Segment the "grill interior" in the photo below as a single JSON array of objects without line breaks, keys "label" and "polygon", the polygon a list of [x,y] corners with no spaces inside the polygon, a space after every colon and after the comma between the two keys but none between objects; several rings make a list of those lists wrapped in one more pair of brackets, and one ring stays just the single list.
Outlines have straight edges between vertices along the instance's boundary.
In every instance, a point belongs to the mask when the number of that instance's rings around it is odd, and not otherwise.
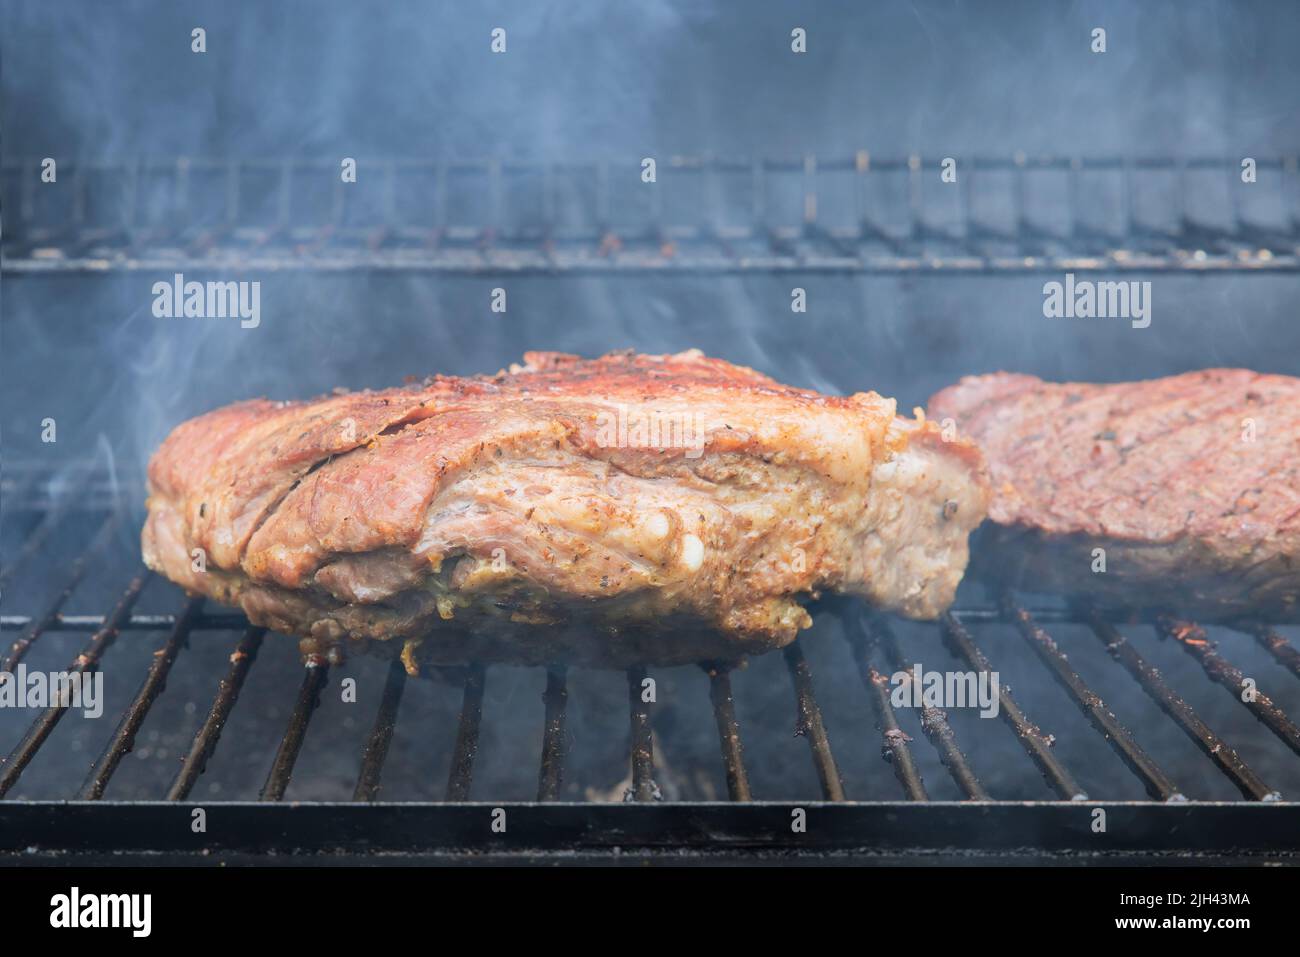
[{"label": "grill interior", "polygon": [[[506,852],[612,860],[621,849],[679,854],[955,856],[1184,855],[1273,859],[1300,854],[1298,624],[1255,633],[1170,621],[1102,620],[1034,594],[998,595],[969,580],[941,624],[875,618],[855,604],[824,602],[798,646],[735,667],[648,669],[657,700],[640,703],[641,674],[490,666],[409,679],[378,658],[304,667],[291,638],[257,633],[227,608],[194,605],[165,580],[138,578],[143,462],[176,422],[253,394],[283,398],[501,368],[531,347],[594,355],[619,347],[657,354],[693,347],[826,394],[874,389],[909,409],[962,375],[1006,369],[1060,381],[1131,381],[1217,365],[1293,374],[1300,336],[1293,309],[1300,239],[1294,4],[1074,4],[896,4],[852,12],[835,5],[747,4],[743,18],[712,3],[556,12],[535,4],[431,12],[425,2],[328,6],[329,16],[283,4],[164,5],[134,20],[99,2],[3,5],[5,154],[0,169],[5,364],[0,380],[0,664],[103,672],[104,717],[0,708],[0,861],[27,854],[250,853],[444,854],[453,863]],[[891,708],[878,677],[918,660],[928,671],[968,670],[986,658],[1009,693],[998,719]],[[1070,274],[1153,283],[1154,323],[1046,321],[1042,285]],[[155,317],[152,286],[175,277],[260,284],[261,324]],[[510,29],[509,54],[488,53],[488,22]],[[1240,701],[1240,678],[1253,678],[1268,700]],[[207,834],[190,829],[196,802],[212,811]],[[788,45],[796,21],[810,39],[806,56]],[[498,287],[510,287],[508,315],[488,306]],[[1109,53],[1089,49],[1097,25],[1110,31]],[[487,827],[493,807],[509,812],[505,835]],[[188,43],[196,22],[210,34],[201,56]],[[341,158],[357,159],[357,182],[341,182]],[[940,181],[944,158],[956,159],[957,182]],[[808,810],[807,831],[791,831],[793,809]],[[656,183],[642,180],[644,156],[657,159]]]},{"label": "grill interior", "polygon": [[[138,567],[135,518],[100,474],[10,470],[4,475],[3,668],[104,671],[107,703],[102,721],[54,707],[39,711],[0,709],[0,813],[11,814],[4,849],[54,845],[125,849],[155,846],[157,816],[138,828],[51,810],[67,799],[156,808],[151,802],[220,803],[347,802],[329,813],[362,815],[334,827],[301,815],[295,829],[267,832],[247,821],[240,838],[274,850],[321,850],[361,833],[367,850],[408,851],[428,840],[481,841],[470,826],[449,827],[446,817],[488,802],[546,816],[529,826],[530,848],[550,852],[643,841],[697,849],[786,850],[791,806],[844,807],[848,815],[810,844],[822,855],[864,847],[988,849],[990,812],[1010,815],[992,840],[997,850],[1088,851],[1087,809],[1096,806],[1143,809],[1126,834],[1141,850],[1295,853],[1300,730],[1290,716],[1300,705],[1300,661],[1294,628],[1210,629],[1172,619],[1119,623],[1076,609],[965,586],[955,610],[936,625],[884,619],[852,601],[824,601],[806,638],[737,669],[725,665],[612,672],[475,666],[410,680],[399,665],[361,657],[337,666],[299,659],[295,641],[250,627],[239,614],[188,597]],[[894,709],[887,677],[917,662],[927,670],[998,670],[1002,684],[999,719],[979,719],[971,709]],[[435,817],[403,824],[378,800],[407,802]],[[687,816],[675,825],[637,815],[637,804]],[[1246,676],[1259,685],[1255,701],[1239,699]],[[656,681],[653,703],[640,694],[647,676]],[[907,816],[923,805],[944,818]],[[347,681],[356,683],[355,703],[343,699]]]}]

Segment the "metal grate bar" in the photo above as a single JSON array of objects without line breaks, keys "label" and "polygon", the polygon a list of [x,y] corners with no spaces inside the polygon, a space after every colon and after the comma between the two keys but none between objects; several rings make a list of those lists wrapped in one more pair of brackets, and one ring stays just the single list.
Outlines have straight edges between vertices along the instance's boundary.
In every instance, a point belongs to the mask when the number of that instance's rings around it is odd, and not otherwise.
[{"label": "metal grate bar", "polygon": [[[107,617],[99,615],[65,615],[59,614],[45,624],[43,631],[53,632],[86,631],[99,630],[104,624]],[[247,617],[239,613],[204,613],[195,624],[194,631],[220,631],[241,630],[250,626]],[[175,626],[177,615],[165,613],[161,614],[139,614],[131,616],[121,624],[119,631],[158,631],[169,630]],[[7,631],[21,630],[32,626],[37,620],[29,616],[17,615],[0,616],[0,629]]]},{"label": "metal grate bar", "polygon": [[279,747],[260,797],[264,801],[281,801],[285,794],[312,715],[319,703],[319,696],[328,679],[329,667],[328,661],[323,656],[309,655],[304,667],[304,676],[288,726]]},{"label": "metal grate bar", "polygon": [[[44,510],[39,520],[26,537],[14,560],[0,568],[0,590],[4,587],[17,569],[24,566],[41,548],[69,510],[72,504],[80,500],[80,496],[89,479],[83,479],[82,484],[55,507]],[[32,485],[38,484],[34,480]]]},{"label": "metal grate bar", "polygon": [[653,779],[653,736],[647,703],[643,698],[644,686],[647,676],[645,668],[632,668],[627,671],[629,695],[631,736],[630,741],[631,786],[628,797],[632,800],[642,802],[656,800],[659,796],[659,790]]},{"label": "metal grate bar", "polygon": [[[560,273],[807,271],[843,273],[1006,273],[1084,271],[1299,271],[1300,228],[1292,214],[1276,225],[1249,221],[1243,214],[1242,186],[1235,178],[1238,161],[1227,157],[956,156],[960,169],[957,223],[942,225],[932,213],[940,190],[923,188],[939,170],[937,156],[874,157],[862,150],[852,155],[790,159],[663,157],[661,182],[648,193],[645,216],[629,206],[611,209],[611,178],[633,184],[639,171],[636,162],[564,164],[486,159],[457,162],[370,160],[384,196],[365,223],[342,225],[345,189],[335,173],[315,160],[289,159],[253,163],[183,157],[162,163],[114,162],[94,165],[131,183],[143,167],[173,176],[175,200],[155,218],[172,226],[144,226],[133,222],[134,204],[124,204],[122,221],[105,230],[84,224],[84,163],[76,165],[74,214],[65,222],[43,223],[24,205],[6,236],[5,272],[156,270],[237,266],[250,269],[409,270],[459,274]],[[202,232],[183,226],[195,216],[191,176],[202,168],[226,175],[225,222]],[[447,223],[448,171],[454,169],[483,175],[487,212],[474,223]],[[731,192],[732,181],[747,186],[724,229],[718,203],[696,203],[684,222],[664,221],[664,194],[701,180],[709,197]],[[590,177],[595,213],[560,227],[554,174],[559,167]],[[267,207],[279,211],[274,224],[242,223],[243,166],[278,171]],[[1144,222],[1136,215],[1137,176],[1173,178],[1176,195],[1165,211],[1172,228]],[[1205,185],[1188,177],[1188,170],[1231,172],[1223,186],[1230,215],[1223,221],[1198,220],[1191,215]],[[393,198],[405,173],[432,178],[433,222],[411,222]],[[1286,210],[1298,178],[1295,156],[1260,158],[1257,167],[1278,172],[1267,179],[1279,209]],[[542,224],[516,226],[507,177],[519,174],[542,182],[524,201],[542,205]],[[294,224],[289,214],[303,202],[294,193],[319,187],[323,175],[331,178],[326,223]],[[893,226],[873,217],[872,186],[885,180],[882,190],[901,191],[907,221]],[[1046,201],[1027,203],[1029,178],[1046,170],[1061,184],[1051,195],[1070,211],[1063,224]],[[971,198],[976,188],[1013,216],[1010,226],[980,221]],[[30,184],[39,173],[33,158],[4,163],[3,174]],[[1103,223],[1080,222],[1080,212],[1107,207],[1116,196],[1121,214]],[[829,227],[820,220],[845,202],[856,206],[853,224]],[[801,213],[781,223],[772,218],[781,197],[799,204]],[[851,173],[853,198],[830,193],[828,182],[843,183]],[[1097,174],[1095,192],[1083,192],[1084,172]],[[1012,174],[985,178],[987,170]]]},{"label": "metal grate bar", "polygon": [[[999,686],[999,713],[1012,728],[1025,751],[1037,766],[1051,788],[1059,795],[1068,800],[1087,800],[1087,795],[1050,749],[1054,740],[1026,718],[1005,686]],[[964,660],[977,671],[990,672],[994,670],[967,630],[953,615],[946,613],[940,618],[941,634],[945,643],[954,655]]]},{"label": "metal grate bar", "polygon": [[362,762],[353,797],[354,801],[374,801],[378,793],[382,769],[388,753],[407,676],[405,669],[400,659],[394,659],[390,664],[375,721],[362,754]]},{"label": "metal grate bar", "polygon": [[1069,663],[1054,639],[1022,608],[1017,605],[1009,593],[1003,593],[1002,602],[1007,616],[1094,727],[1130,769],[1142,782],[1147,793],[1158,800],[1186,800],[1168,775],[1150,758],[1099,696],[1091,690]]},{"label": "metal grate bar", "polygon": [[1124,635],[1094,610],[1089,613],[1089,620],[1093,631],[1102,642],[1111,656],[1125,668],[1160,707],[1209,758],[1216,763],[1246,797],[1258,800],[1279,800],[1281,795],[1262,781],[1242,760],[1231,747],[1214,733],[1185,701],[1167,686],[1159,671],[1142,658]]},{"label": "metal grate bar", "polygon": [[244,633],[236,650],[231,656],[231,665],[226,676],[220,681],[218,691],[205,722],[197,733],[167,796],[168,801],[182,801],[188,796],[216,748],[224,726],[237,700],[248,672],[254,663],[266,632],[264,628],[250,627]]},{"label": "metal grate bar", "polygon": [[[990,796],[978,779],[960,748],[944,711],[937,707],[923,706],[920,711],[920,718],[923,731],[938,753],[940,759],[965,797],[971,800],[989,800]],[[887,664],[894,672],[906,672],[906,664],[892,629],[886,621],[878,616],[872,616],[868,624],[878,645],[885,654]]]},{"label": "metal grate bar", "polygon": [[109,781],[125,754],[132,750],[136,735],[154,703],[165,687],[167,676],[180,651],[188,640],[194,622],[205,601],[200,596],[188,599],[178,618],[177,623],[162,648],[156,653],[139,691],[122,716],[111,740],[90,772],[79,795],[80,800],[100,800]]},{"label": "metal grate bar", "polygon": [[[6,658],[0,666],[0,671],[11,673],[37,639],[47,631],[52,630],[59,622],[61,610],[83,579],[89,558],[106,544],[116,524],[116,515],[109,515],[84,551],[74,560],[67,583],[51,601],[42,615],[31,623],[24,634],[12,644]],[[102,627],[102,621],[93,627]]]},{"label": "metal grate bar", "polygon": [[548,667],[546,687],[543,696],[545,712],[542,753],[539,770],[538,801],[556,801],[561,791],[564,760],[566,751],[565,734],[567,707],[567,668],[563,665],[558,664]]},{"label": "metal grate bar", "polygon": [[844,801],[845,795],[841,779],[832,753],[819,706],[816,701],[811,674],[800,643],[796,641],[784,647],[783,653],[796,693],[797,716],[795,734],[806,738],[810,747],[814,764],[825,799],[831,801]]},{"label": "metal grate bar", "polygon": [[[119,623],[127,618],[152,574],[145,570],[133,579],[107,619],[107,624],[94,634],[74,663],[68,669],[69,674],[94,673],[102,656],[115,640],[119,632]],[[66,704],[51,704],[33,723],[23,738],[0,767],[0,798],[9,791],[57,725],[67,710]],[[11,677],[3,680],[16,680]]]},{"label": "metal grate bar", "polygon": [[479,663],[467,667],[458,728],[446,792],[446,801],[464,801],[468,799],[472,782],[473,764],[477,751],[485,686],[485,667]]},{"label": "metal grate bar", "polygon": [[1291,671],[1295,676],[1300,677],[1300,651],[1293,646],[1282,636],[1272,629],[1266,626],[1260,626],[1253,630],[1254,635],[1259,643],[1284,667]]},{"label": "metal grate bar", "polygon": [[269,271],[416,273],[450,276],[621,276],[647,273],[709,275],[794,273],[840,275],[1056,275],[1064,272],[1203,275],[1240,272],[1282,274],[1300,273],[1300,254],[1242,249],[1234,255],[1182,251],[1001,255],[991,252],[914,251],[907,255],[864,252],[852,255],[797,250],[787,245],[752,255],[729,254],[725,248],[710,248],[703,252],[676,253],[671,246],[660,248],[623,247],[616,253],[551,251],[541,248],[483,248],[439,250],[436,245],[412,249],[340,248],[322,245],[289,248],[259,247],[181,258],[159,255],[146,258],[121,255],[67,256],[36,259],[11,256],[4,261],[4,272],[12,274],[101,273],[107,270],[145,272],[226,269]]},{"label": "metal grate bar", "polygon": [[722,662],[704,666],[710,681],[710,697],[717,725],[729,796],[732,801],[745,802],[753,799],[743,759],[743,747],[736,715],[730,679],[730,666]]},{"label": "metal grate bar", "polygon": [[1294,751],[1300,755],[1300,728],[1266,695],[1257,689],[1249,700],[1243,699],[1242,692],[1247,686],[1247,678],[1241,670],[1221,657],[1214,645],[1206,636],[1204,629],[1194,623],[1168,618],[1161,618],[1157,626],[1162,636],[1173,640],[1196,660],[1210,678],[1220,684],[1247,707],[1257,719],[1267,727]]},{"label": "metal grate bar", "polygon": [[25,504],[33,502],[37,497],[37,491],[41,483],[41,473],[35,471],[20,484],[16,484],[17,480],[10,477],[12,473],[5,469],[6,477],[3,482],[7,483],[11,481],[15,483],[15,487],[10,494],[0,495],[0,499],[8,509],[15,510],[15,501],[17,505],[20,510]]},{"label": "metal grate bar", "polygon": [[[197,631],[218,631],[243,630],[249,626],[248,619],[242,613],[207,611],[201,615],[193,629]],[[46,630],[50,632],[93,631],[103,626],[105,619],[103,615],[56,615]],[[120,631],[157,631],[170,630],[175,625],[176,615],[167,613],[133,615],[121,625]],[[993,607],[972,607],[952,611],[954,618],[965,624],[999,622],[1003,620],[1002,611]],[[1041,623],[1072,622],[1078,620],[1067,611],[1059,608],[1032,608],[1028,611]],[[7,631],[20,631],[31,626],[37,620],[28,615],[0,615],[0,629]]]},{"label": "metal grate bar", "polygon": [[899,726],[889,695],[889,677],[880,673],[870,662],[870,646],[856,630],[849,641],[860,676],[873,708],[881,734],[881,756],[892,768],[908,799],[914,801],[928,801],[929,797],[908,743],[911,739]]}]

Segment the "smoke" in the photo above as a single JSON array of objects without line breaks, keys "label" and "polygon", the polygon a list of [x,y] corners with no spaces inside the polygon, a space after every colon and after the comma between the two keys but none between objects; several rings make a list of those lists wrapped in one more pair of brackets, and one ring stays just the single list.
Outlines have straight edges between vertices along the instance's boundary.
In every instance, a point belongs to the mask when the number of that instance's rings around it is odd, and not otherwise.
[{"label": "smoke", "polygon": [[[328,220],[336,165],[345,156],[358,160],[357,196],[379,189],[383,159],[482,157],[609,162],[614,221],[636,222],[648,188],[638,181],[642,156],[659,159],[658,189],[669,222],[749,222],[745,172],[731,188],[702,193],[697,174],[667,162],[672,155],[844,159],[865,148],[874,156],[1079,155],[1283,154],[1300,148],[1300,116],[1294,109],[1300,12],[1293,4],[1125,3],[944,2],[761,4],[492,2],[470,6],[404,2],[170,3],[12,0],[0,11],[5,159],[57,157],[64,185],[38,192],[38,222],[62,223],[79,161],[187,157],[319,161],[321,182],[300,183],[288,216],[295,225]],[[909,408],[957,375],[1004,367],[1083,379],[1157,375],[1215,362],[1281,364],[1299,334],[1277,303],[1277,281],[1221,283],[1208,295],[1198,278],[1161,278],[1151,335],[1043,323],[1038,281],[782,275],[588,278],[453,278],[430,273],[333,275],[220,267],[187,279],[261,282],[264,323],[255,331],[212,320],[157,320],[148,311],[151,284],[172,271],[65,278],[10,275],[4,302],[4,427],[10,453],[83,456],[103,438],[137,474],[154,445],[182,418],[246,396],[303,397],[335,387],[391,386],[409,374],[494,372],[531,347],[597,354],[619,347],[669,352],[696,346],[794,383],[837,393],[876,388]],[[143,222],[181,225],[180,249],[225,213],[225,183],[194,166],[188,208],[179,212],[165,190],[136,197]],[[275,224],[281,215],[273,167],[244,170],[240,221]],[[84,171],[88,214],[111,226],[126,203],[120,175]],[[772,173],[769,222],[797,225],[801,178]],[[555,182],[560,218],[584,221],[590,186],[581,172]],[[67,422],[76,444],[55,450],[39,447],[32,423],[48,414]],[[424,217],[430,192],[411,182],[394,199],[400,213]],[[23,173],[4,176],[8,234],[31,228],[14,216]],[[482,181],[454,182],[450,202],[482,208]],[[822,219],[852,222],[851,205],[826,199]],[[507,314],[490,313],[487,299],[498,284],[510,293]],[[1087,39],[1097,26],[1107,30],[1108,52],[1092,54]],[[808,313],[790,312],[792,287],[807,289]],[[791,52],[790,30],[806,30],[808,53]],[[206,53],[191,51],[194,28],[206,30]],[[505,29],[506,52],[491,52],[493,29]],[[519,187],[536,205],[538,183]]]}]

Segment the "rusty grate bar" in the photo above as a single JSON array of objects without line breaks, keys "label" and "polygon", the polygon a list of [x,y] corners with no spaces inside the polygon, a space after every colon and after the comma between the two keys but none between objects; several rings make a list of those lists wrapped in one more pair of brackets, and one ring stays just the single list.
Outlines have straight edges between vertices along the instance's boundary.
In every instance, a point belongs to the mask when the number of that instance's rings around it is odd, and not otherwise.
[{"label": "rusty grate bar", "polygon": [[197,733],[177,775],[167,794],[167,801],[183,801],[189,794],[216,748],[224,726],[237,700],[247,675],[255,661],[266,633],[264,628],[250,627],[244,633],[238,646],[231,656],[231,665],[226,676],[221,679],[217,693],[205,722]]},{"label": "rusty grate bar", "polygon": [[[138,574],[131,582],[113,610],[108,616],[106,625],[95,633],[75,661],[68,669],[69,674],[92,673],[98,666],[99,660],[118,636],[120,623],[130,616],[131,611],[152,574],[147,570]],[[38,716],[22,739],[0,767],[0,797],[4,796],[12,787],[67,711],[65,704],[52,704]]]},{"label": "rusty grate bar", "polygon": [[873,708],[881,735],[881,756],[892,768],[908,799],[912,801],[928,801],[929,797],[908,743],[911,739],[899,726],[890,698],[888,675],[881,674],[870,662],[870,648],[861,635],[856,633],[849,640],[858,671]]},{"label": "rusty grate bar", "polygon": [[730,679],[730,666],[724,663],[715,663],[704,667],[710,681],[710,697],[717,725],[729,796],[732,801],[747,802],[753,799],[743,759],[743,747],[736,715]]},{"label": "rusty grate bar", "polygon": [[1257,688],[1249,700],[1243,699],[1242,694],[1247,684],[1247,676],[1238,668],[1222,658],[1202,627],[1194,623],[1161,617],[1157,625],[1161,636],[1173,640],[1196,660],[1210,678],[1220,684],[1235,698],[1240,701],[1267,727],[1296,753],[1300,755],[1300,728],[1265,694]]},{"label": "rusty grate bar", "polygon": [[446,801],[464,801],[468,799],[472,781],[473,762],[477,752],[485,686],[485,667],[479,663],[467,667],[459,723],[446,792]]},{"label": "rusty grate bar", "polygon": [[632,800],[640,802],[657,800],[660,792],[653,779],[653,736],[647,703],[643,698],[643,690],[647,675],[645,668],[630,668],[627,673],[629,691],[630,723],[631,732],[630,743],[631,787],[628,797]]},{"label": "rusty grate bar", "polygon": [[304,667],[304,676],[288,725],[259,798],[264,801],[281,801],[285,794],[312,715],[319,704],[319,697],[328,679],[329,667],[328,661],[322,656],[309,655]]},{"label": "rusty grate bar", "polygon": [[363,750],[361,767],[353,796],[354,801],[374,801],[379,791],[382,768],[386,759],[396,724],[397,715],[405,686],[407,675],[401,659],[394,659],[390,664],[376,717],[371,731]]},{"label": "rusty grate bar", "polygon": [[1281,794],[1267,785],[1245,763],[1229,745],[1216,735],[1184,700],[1167,686],[1159,671],[1143,659],[1124,636],[1095,610],[1090,610],[1088,617],[1092,629],[1113,659],[1125,668],[1160,707],[1209,758],[1216,763],[1246,797],[1256,800],[1280,800]]},{"label": "rusty grate bar", "polygon": [[797,710],[795,735],[806,737],[809,744],[814,764],[825,799],[831,801],[844,801],[845,796],[841,779],[830,746],[819,705],[816,700],[811,674],[800,643],[795,641],[783,648],[783,655],[795,689]]},{"label": "rusty grate bar", "polygon": [[80,800],[99,800],[123,757],[132,750],[136,735],[154,703],[165,687],[167,677],[178,655],[188,640],[195,620],[204,604],[204,598],[192,597],[187,600],[168,639],[157,652],[138,693],[123,714],[111,740],[90,772],[79,795]]},{"label": "rusty grate bar", "polygon": [[109,515],[104,521],[85,549],[73,562],[67,582],[61,591],[51,600],[44,613],[30,624],[24,634],[14,642],[0,667],[0,671],[12,672],[40,636],[60,624],[60,611],[84,578],[89,558],[106,544],[116,524],[116,515]]},{"label": "rusty grate bar", "polygon": [[564,760],[566,751],[565,734],[567,710],[567,670],[564,665],[559,664],[548,667],[546,686],[543,695],[545,711],[542,752],[539,770],[538,801],[556,801],[561,791]]},{"label": "rusty grate bar", "polygon": [[[978,779],[956,741],[955,735],[943,710],[932,706],[923,706],[920,710],[920,719],[923,731],[956,784],[966,798],[972,800],[991,800],[990,796]],[[866,622],[877,644],[885,654],[887,666],[896,672],[907,672],[907,667],[896,638],[888,622],[878,616],[873,616]],[[862,641],[860,633],[856,640]]]},{"label": "rusty grate bar", "polygon": [[[1005,686],[999,686],[999,713],[1015,732],[1017,738],[1053,790],[1064,799],[1079,801],[1087,799],[1087,795],[1070,773],[1051,751],[1054,738],[1046,734],[1024,715]],[[946,613],[940,619],[941,635],[949,649],[955,656],[964,660],[977,671],[990,672],[994,670],[967,630],[953,615]]]},{"label": "rusty grate bar", "polygon": [[1055,641],[1024,609],[1017,605],[1010,593],[1003,593],[1002,603],[1007,616],[1089,721],[1130,769],[1142,782],[1148,794],[1158,800],[1186,800],[1178,788],[1154,760],[1150,758],[1099,696],[1092,691],[1073,668]]},{"label": "rusty grate bar", "polygon": [[1300,651],[1290,644],[1286,639],[1271,628],[1266,626],[1259,626],[1252,631],[1259,644],[1263,647],[1284,667],[1296,676],[1300,678]]}]

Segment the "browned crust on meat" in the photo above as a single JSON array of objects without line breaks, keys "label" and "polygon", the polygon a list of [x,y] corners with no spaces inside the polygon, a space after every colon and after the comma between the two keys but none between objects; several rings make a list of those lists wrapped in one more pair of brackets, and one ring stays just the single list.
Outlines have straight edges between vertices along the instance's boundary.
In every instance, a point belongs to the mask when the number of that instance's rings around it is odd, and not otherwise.
[{"label": "browned crust on meat", "polygon": [[[752,370],[690,352],[671,356],[613,354],[593,361],[558,353],[526,353],[524,364],[488,377],[436,377],[410,387],[293,402],[247,401],[178,425],[150,462],[149,515],[143,538],[145,561],[188,589],[241,605],[253,620],[332,648],[346,642],[421,637],[430,660],[462,661],[469,657],[537,661],[558,658],[603,664],[729,657],[785,644],[809,621],[799,603],[827,587],[857,593],[913,616],[931,617],[947,606],[965,565],[967,532],[984,516],[988,494],[978,450],[963,441],[945,441],[936,425],[896,418],[894,403],[871,392],[840,398],[784,386]],[[672,422],[689,415],[701,426],[702,444],[609,442],[610,419],[623,410]],[[952,503],[962,514],[935,517],[903,493],[910,485]],[[891,535],[917,537],[902,569],[881,568],[898,547]],[[188,559],[198,548],[207,566],[196,573]]]},{"label": "browned crust on meat", "polygon": [[[950,418],[985,449],[994,491],[989,517],[997,526],[980,536],[978,566],[1019,587],[1082,596],[1105,604],[1171,609],[1183,614],[1224,620],[1245,616],[1295,618],[1300,604],[1300,379],[1239,369],[1212,369],[1154,380],[1116,384],[1048,383],[1031,376],[1004,373],[968,378],[934,396],[927,409],[935,420]],[[1106,549],[1106,572],[1093,573],[1093,548]]]}]

